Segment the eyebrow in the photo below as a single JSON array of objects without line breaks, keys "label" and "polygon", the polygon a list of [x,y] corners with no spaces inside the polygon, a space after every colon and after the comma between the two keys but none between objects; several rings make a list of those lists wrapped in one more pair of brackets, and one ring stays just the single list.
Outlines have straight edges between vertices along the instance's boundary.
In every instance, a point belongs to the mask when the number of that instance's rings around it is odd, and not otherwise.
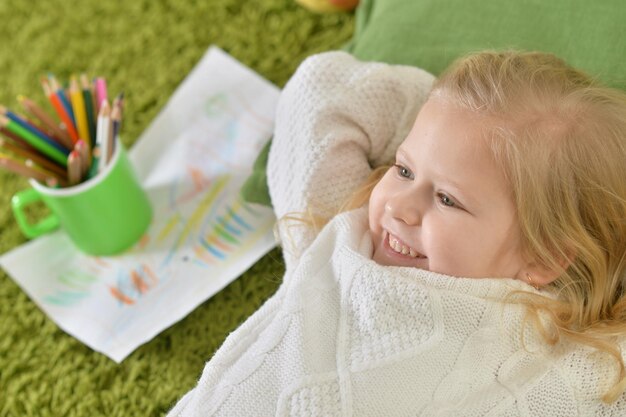
[{"label": "eyebrow", "polygon": [[[469,188],[471,187],[466,186],[461,186],[461,184],[440,172],[434,172],[435,178],[444,183],[450,185],[453,189],[454,195],[455,197],[460,194],[460,198],[462,201],[464,207],[466,202],[467,202],[474,206],[478,205],[478,201],[468,192],[462,190]],[[412,159],[407,152],[405,152],[403,148],[399,147],[396,154],[399,154],[405,159],[412,161]]]}]

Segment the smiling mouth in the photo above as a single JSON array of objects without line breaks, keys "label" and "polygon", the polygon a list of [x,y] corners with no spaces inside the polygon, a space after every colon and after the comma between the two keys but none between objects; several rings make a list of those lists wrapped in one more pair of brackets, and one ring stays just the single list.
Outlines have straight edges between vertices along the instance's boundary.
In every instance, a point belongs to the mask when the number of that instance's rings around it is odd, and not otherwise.
[{"label": "smiling mouth", "polygon": [[391,249],[395,252],[399,254],[407,256],[411,258],[417,258],[422,259],[427,257],[414,249],[406,245],[399,239],[393,235],[389,233],[388,236],[388,243]]}]

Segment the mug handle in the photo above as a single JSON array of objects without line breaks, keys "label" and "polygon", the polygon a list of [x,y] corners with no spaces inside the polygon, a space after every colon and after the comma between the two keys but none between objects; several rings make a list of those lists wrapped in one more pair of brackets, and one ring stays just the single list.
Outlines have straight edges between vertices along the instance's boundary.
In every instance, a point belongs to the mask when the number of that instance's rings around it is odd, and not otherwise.
[{"label": "mug handle", "polygon": [[29,188],[15,194],[12,198],[11,202],[14,215],[20,228],[25,236],[30,239],[35,238],[52,231],[59,227],[59,218],[53,213],[35,224],[30,224],[27,219],[24,210],[28,205],[42,200],[41,195],[34,188]]}]

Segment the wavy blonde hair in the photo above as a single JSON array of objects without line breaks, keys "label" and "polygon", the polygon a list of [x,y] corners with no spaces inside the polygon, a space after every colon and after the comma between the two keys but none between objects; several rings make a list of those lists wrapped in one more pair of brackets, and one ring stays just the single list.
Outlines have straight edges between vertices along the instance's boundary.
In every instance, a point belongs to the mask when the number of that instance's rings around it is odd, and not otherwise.
[{"label": "wavy blonde hair", "polygon": [[[503,51],[478,53],[458,60],[436,81],[431,94],[448,100],[465,109],[494,117],[497,121],[488,138],[494,159],[510,184],[522,237],[522,246],[525,256],[559,275],[546,289],[556,295],[554,299],[532,293],[516,299],[528,307],[529,317],[549,343],[556,344],[562,337],[597,348],[615,358],[619,371],[619,380],[603,397],[604,402],[613,402],[626,388],[626,373],[617,338],[626,334],[626,93],[601,86],[594,80],[551,54],[532,52]],[[549,328],[538,318],[544,313],[549,319]]]}]

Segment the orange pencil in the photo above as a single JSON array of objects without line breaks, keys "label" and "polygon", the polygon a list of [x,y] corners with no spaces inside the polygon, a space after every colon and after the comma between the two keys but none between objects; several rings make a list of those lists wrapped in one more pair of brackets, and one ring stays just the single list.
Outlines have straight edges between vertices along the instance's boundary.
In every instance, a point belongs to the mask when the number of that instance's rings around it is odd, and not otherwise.
[{"label": "orange pencil", "polygon": [[50,86],[46,80],[42,78],[42,86],[44,90],[45,95],[49,100],[58,115],[64,124],[74,145],[78,141],[79,137],[74,125],[70,116],[66,111],[64,106],[61,102],[58,96],[52,91]]}]

